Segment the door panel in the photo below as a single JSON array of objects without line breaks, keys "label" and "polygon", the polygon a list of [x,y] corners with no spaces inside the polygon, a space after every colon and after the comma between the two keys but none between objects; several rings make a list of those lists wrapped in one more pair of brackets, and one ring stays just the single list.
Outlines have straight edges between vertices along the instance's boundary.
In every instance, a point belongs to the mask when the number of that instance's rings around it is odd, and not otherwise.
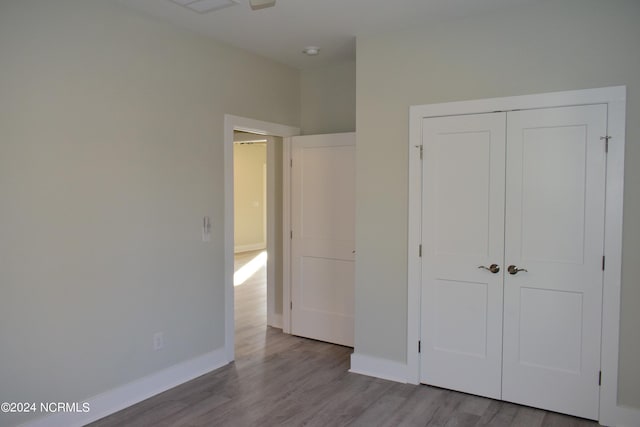
[{"label": "door panel", "polygon": [[[435,228],[436,242],[435,251],[437,255],[445,256],[450,255],[479,256],[488,257],[488,225],[490,194],[491,142],[491,133],[485,130],[479,131],[453,132],[441,132],[427,149],[427,156],[434,155],[438,158],[432,175],[435,179],[434,198],[435,219],[439,226]],[[464,221],[460,221],[460,215],[465,212],[473,212],[473,215],[464,215]]]},{"label": "door panel", "polygon": [[423,173],[423,261],[421,382],[500,399],[502,320],[502,270],[495,274],[477,267],[503,264],[505,126],[505,113],[486,114],[424,119],[423,125],[424,168]]},{"label": "door panel", "polygon": [[604,233],[604,192],[605,160],[604,145],[599,137],[606,135],[606,105],[596,105],[511,112],[507,119],[507,174],[505,246],[505,264],[527,269],[516,274],[505,274],[504,289],[504,338],[502,395],[505,400],[593,419],[598,419],[602,288],[602,265]]},{"label": "door panel", "polygon": [[[519,358],[523,365],[561,372],[579,373],[581,365],[581,339],[583,300],[583,294],[576,292],[565,292],[553,290],[520,287]],[[555,332],[549,334],[550,329]]]},{"label": "door panel", "polygon": [[454,353],[460,355],[481,358],[486,358],[487,317],[488,319],[487,307],[488,287],[486,283],[461,282],[442,280],[435,280],[435,300],[440,304],[436,307],[434,329],[435,329],[434,346],[435,351]]},{"label": "door panel", "polygon": [[[522,129],[521,137],[522,163],[520,174],[521,188],[512,190],[521,194],[522,212],[520,251],[523,259],[545,262],[563,262],[577,264],[583,264],[585,190],[586,144],[585,136],[586,128],[584,125],[557,126]],[[518,150],[513,143],[509,149]],[[510,115],[509,120],[518,120]],[[510,161],[517,162],[511,155]]]},{"label": "door panel", "polygon": [[301,294],[300,306],[308,310],[320,313],[334,313],[343,316],[351,316],[353,312],[353,304],[354,298],[353,287],[349,286],[338,287],[334,286],[326,286],[326,283],[350,282],[354,280],[353,269],[353,262],[340,260],[324,257],[317,257],[305,256],[301,261],[301,277],[307,280]]},{"label": "door panel", "polygon": [[293,233],[291,248],[292,289],[291,328],[292,334],[353,347],[354,336],[355,234],[355,134],[341,134],[292,137],[291,213]]}]

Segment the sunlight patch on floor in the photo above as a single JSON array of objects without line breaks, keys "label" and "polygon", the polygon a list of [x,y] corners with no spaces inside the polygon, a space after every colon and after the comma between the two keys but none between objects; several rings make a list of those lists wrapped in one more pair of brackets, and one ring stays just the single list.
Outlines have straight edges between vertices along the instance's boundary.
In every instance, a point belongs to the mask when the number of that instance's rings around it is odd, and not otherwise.
[{"label": "sunlight patch on floor", "polygon": [[267,256],[267,252],[263,251],[246,264],[239,269],[234,273],[234,287],[239,286],[243,284],[251,277],[261,268],[266,266]]}]

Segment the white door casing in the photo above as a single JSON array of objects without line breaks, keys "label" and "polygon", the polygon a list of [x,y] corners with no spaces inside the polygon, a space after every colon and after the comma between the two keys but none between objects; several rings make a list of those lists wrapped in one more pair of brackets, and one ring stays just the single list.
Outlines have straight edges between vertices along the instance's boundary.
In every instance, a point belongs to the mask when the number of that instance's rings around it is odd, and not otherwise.
[{"label": "white door casing", "polygon": [[635,425],[640,416],[640,412],[618,402],[620,331],[620,314],[622,254],[626,98],[626,86],[600,88],[451,102],[412,106],[410,110],[409,167],[408,238],[407,343],[406,378],[408,383],[419,384],[421,376],[421,356],[420,352],[421,326],[422,259],[419,251],[422,235],[422,162],[421,155],[423,118],[560,107],[603,104],[607,106],[607,126],[606,135],[609,139],[606,161],[606,186],[604,232],[604,253],[606,257],[606,267],[603,273],[601,340],[601,385],[599,389],[599,422],[603,425]]},{"label": "white door casing", "polygon": [[[473,115],[423,119],[423,144],[424,150],[422,239],[423,245],[422,277],[425,283],[422,294],[422,343],[421,382],[499,399],[501,395],[502,300],[503,256],[505,153],[505,117],[503,113]],[[500,270],[495,273],[483,268],[496,265]]]},{"label": "white door casing", "polygon": [[507,174],[505,248],[505,266],[512,265],[528,270],[504,275],[504,305],[503,399],[587,418],[598,419],[601,323],[604,241],[605,174],[606,170],[605,143],[600,138],[606,135],[607,105],[591,105],[511,112],[507,114]]},{"label": "white door casing", "polygon": [[353,347],[354,340],[355,230],[355,133],[340,134],[303,136],[291,138],[291,241],[291,333],[297,335]]}]

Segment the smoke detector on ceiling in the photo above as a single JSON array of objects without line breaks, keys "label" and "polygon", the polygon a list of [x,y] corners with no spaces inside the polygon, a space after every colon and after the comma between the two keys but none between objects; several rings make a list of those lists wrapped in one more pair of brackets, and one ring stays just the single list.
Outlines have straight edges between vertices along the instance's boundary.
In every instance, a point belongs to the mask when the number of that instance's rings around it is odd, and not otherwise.
[{"label": "smoke detector on ceiling", "polygon": [[239,4],[239,0],[170,0],[173,2],[180,5],[185,7],[193,11],[200,13],[204,13],[213,11],[232,6]]},{"label": "smoke detector on ceiling", "polygon": [[307,55],[310,56],[315,56],[319,54],[319,52],[320,48],[316,46],[308,46],[304,48],[302,52]]},{"label": "smoke detector on ceiling", "polygon": [[276,0],[250,0],[250,6],[252,10],[256,10],[265,8],[272,7],[275,5]]}]

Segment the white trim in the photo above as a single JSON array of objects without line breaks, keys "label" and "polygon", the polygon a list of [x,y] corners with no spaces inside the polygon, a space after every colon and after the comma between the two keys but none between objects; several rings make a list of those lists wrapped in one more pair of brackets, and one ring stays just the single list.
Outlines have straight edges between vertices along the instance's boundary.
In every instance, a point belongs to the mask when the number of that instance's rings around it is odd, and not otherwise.
[{"label": "white trim", "polygon": [[272,327],[282,329],[283,325],[283,315],[279,313],[268,313],[267,324]]},{"label": "white trim", "polygon": [[[269,227],[275,227],[275,215],[268,215],[268,211],[269,205],[275,204],[268,200],[275,200],[275,194],[269,193],[269,189],[267,165],[268,153],[269,149],[267,146],[267,157],[263,166],[263,187],[262,208],[263,229],[262,238],[266,248],[267,242],[267,238]],[[271,148],[273,151],[274,140],[270,138],[271,140]],[[273,254],[274,245],[270,246],[271,252]],[[274,168],[271,166],[272,172],[274,172]],[[273,245],[273,241],[269,243]],[[271,199],[268,197],[271,196]],[[272,284],[273,280],[271,280]]]},{"label": "white trim", "polygon": [[239,253],[266,249],[267,246],[265,242],[261,242],[250,244],[234,246],[234,252],[235,254]]},{"label": "white trim", "polygon": [[409,138],[411,144],[409,148],[409,174],[408,223],[409,227],[408,236],[408,284],[407,295],[409,303],[407,307],[407,313],[408,325],[416,326],[407,328],[407,381],[412,384],[420,384],[420,371],[413,368],[420,365],[419,355],[417,346],[421,336],[420,316],[421,286],[411,286],[411,284],[421,283],[422,272],[419,254],[419,247],[421,240],[422,197],[421,193],[422,183],[422,162],[421,158],[422,144],[421,140],[422,128],[422,120],[418,119],[415,109],[411,107]]},{"label": "white trim", "polygon": [[283,236],[283,309],[282,328],[284,333],[291,333],[291,312],[290,308],[291,300],[291,233],[291,201],[290,197],[291,179],[291,138],[283,138],[283,223],[283,228],[282,230]]},{"label": "white trim", "polygon": [[276,201],[275,187],[276,181],[275,154],[275,146],[276,142],[274,137],[267,137],[266,152],[266,172],[264,204],[266,208],[264,215],[265,225],[264,230],[265,232],[264,237],[266,244],[268,256],[267,261],[267,325],[273,326],[273,319],[275,314],[275,298],[276,268],[276,259],[274,255],[276,252],[276,241],[274,237],[276,229]]},{"label": "white trim", "polygon": [[369,376],[402,383],[407,383],[407,365],[402,363],[374,357],[370,356],[353,353],[351,356],[351,368],[349,372]]},{"label": "white trim", "polygon": [[224,347],[195,358],[175,365],[127,384],[105,392],[80,402],[80,406],[85,402],[89,404],[90,412],[65,413],[61,412],[36,419],[20,425],[20,427],[79,427],[95,421],[198,377],[221,367],[227,364]]},{"label": "white trim", "polygon": [[420,377],[419,357],[416,344],[420,331],[420,307],[421,275],[420,258],[413,255],[419,242],[415,237],[420,235],[422,195],[421,190],[421,162],[415,160],[415,145],[421,145],[422,118],[491,112],[593,104],[608,104],[608,134],[612,137],[607,159],[605,238],[606,269],[604,275],[601,364],[603,373],[603,380],[600,392],[600,422],[609,425],[627,425],[632,416],[637,416],[638,411],[617,404],[620,306],[622,247],[622,226],[624,171],[626,86],[613,87],[549,93],[415,106],[410,106],[409,171],[408,262],[408,311],[407,352],[408,382],[418,382]]},{"label": "white trim", "polygon": [[640,426],[640,410],[633,410],[618,404],[620,304],[621,299],[622,255],[624,171],[625,141],[625,128],[626,102],[623,91],[622,96],[610,101],[608,107],[608,135],[611,136],[607,158],[605,221],[605,246],[606,266],[604,274],[604,282],[602,324],[602,350],[601,354],[602,382],[600,396],[600,422],[605,425],[632,426]]},{"label": "white trim", "polygon": [[616,86],[603,88],[556,92],[508,97],[483,99],[411,106],[410,111],[420,117],[438,117],[455,115],[474,114],[499,111],[508,111],[520,109],[534,109],[554,107],[599,104],[607,104],[626,100],[626,86]]},{"label": "white trim", "polygon": [[[224,275],[225,297],[225,351],[227,362],[235,359],[234,302],[234,288],[233,284],[234,262],[234,236],[233,157],[234,130],[237,130],[271,136],[286,137],[298,135],[300,131],[299,128],[237,116],[225,114],[224,119],[224,250]],[[283,269],[283,275],[287,276],[288,270]],[[268,283],[268,288],[275,285]]]},{"label": "white trim", "polygon": [[599,422],[602,425],[621,427],[640,427],[640,409],[633,408],[623,405],[615,406],[615,411],[610,414],[607,414],[607,418],[604,418],[601,407],[601,414]]}]

